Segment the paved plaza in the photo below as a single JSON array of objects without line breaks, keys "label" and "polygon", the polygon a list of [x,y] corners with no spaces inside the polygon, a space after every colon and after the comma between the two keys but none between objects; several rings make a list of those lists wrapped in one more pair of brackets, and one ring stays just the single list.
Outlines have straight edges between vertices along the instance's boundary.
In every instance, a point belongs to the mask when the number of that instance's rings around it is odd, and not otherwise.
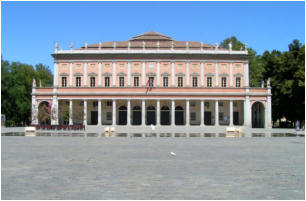
[{"label": "paved plaza", "polygon": [[[2,199],[159,199],[305,199],[305,145],[304,137],[278,137],[270,138],[264,137],[222,138],[218,137],[212,138],[135,138],[75,137],[26,137],[2,136]],[[169,154],[173,151],[177,156]]]}]

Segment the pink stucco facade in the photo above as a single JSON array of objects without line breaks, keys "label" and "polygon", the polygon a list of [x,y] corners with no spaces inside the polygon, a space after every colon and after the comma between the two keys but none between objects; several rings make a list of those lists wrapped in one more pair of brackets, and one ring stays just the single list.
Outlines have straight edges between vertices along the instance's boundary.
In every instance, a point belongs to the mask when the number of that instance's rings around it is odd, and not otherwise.
[{"label": "pink stucco facade", "polygon": [[[127,125],[134,125],[130,123],[135,122],[130,105],[138,104],[140,108],[147,103],[155,102],[151,108],[156,108],[155,121],[156,125],[160,125],[162,118],[159,113],[162,107],[174,110],[172,105],[160,105],[164,100],[174,101],[175,106],[180,103],[185,113],[191,113],[182,119],[185,125],[193,125],[192,121],[197,122],[202,125],[213,120],[216,127],[223,119],[209,117],[217,114],[223,116],[227,115],[230,120],[229,125],[233,125],[233,122],[242,126],[253,127],[253,113],[252,108],[255,103],[262,104],[257,107],[264,107],[265,122],[260,122],[260,127],[270,127],[271,115],[271,88],[250,88],[249,82],[248,50],[238,51],[220,48],[210,45],[201,43],[176,41],[169,37],[154,32],[150,32],[135,37],[126,42],[104,42],[99,44],[87,45],[79,49],[63,51],[56,50],[54,54],[54,88],[43,88],[33,87],[32,99],[36,102],[32,103],[38,105],[43,101],[47,101],[58,109],[64,100],[72,105],[74,101],[94,101],[101,107],[83,106],[84,110],[91,112],[90,119],[86,114],[82,121],[87,125],[89,118],[92,124],[96,109],[97,111],[97,125],[103,125],[103,118],[108,119],[104,122],[110,122],[109,114],[103,110],[103,101],[111,101],[119,107],[114,100],[128,109]],[[119,112],[114,108],[112,115],[113,125],[121,121],[113,112]],[[204,107],[215,103],[219,105],[219,109],[215,107],[211,109]],[[59,124],[60,120],[56,118],[52,123]],[[192,114],[195,104],[198,111]],[[176,120],[171,119],[170,125],[175,124]],[[80,86],[77,86],[77,79],[81,80]],[[149,79],[154,81],[148,85]],[[145,113],[145,108],[141,108],[142,112]],[[206,122],[207,117],[212,119]],[[207,85],[211,80],[211,86]],[[185,101],[184,105],[179,101]],[[65,85],[62,81],[67,80]]]}]

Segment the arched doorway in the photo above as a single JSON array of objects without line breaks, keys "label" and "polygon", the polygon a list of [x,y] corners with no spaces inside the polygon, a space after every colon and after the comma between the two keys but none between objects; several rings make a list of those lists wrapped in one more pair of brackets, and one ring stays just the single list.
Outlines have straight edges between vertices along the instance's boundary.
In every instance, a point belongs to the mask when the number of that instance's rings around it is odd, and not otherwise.
[{"label": "arched doorway", "polygon": [[170,125],[170,110],[168,106],[163,106],[161,109],[161,117],[160,122],[161,120],[160,124],[163,125]]},{"label": "arched doorway", "polygon": [[183,107],[179,106],[178,105],[175,109],[175,125],[184,125],[184,111]]},{"label": "arched doorway", "polygon": [[51,107],[49,103],[50,102],[44,101],[40,103],[38,109],[38,121],[40,125],[50,125],[51,117],[50,119],[51,115]]},{"label": "arched doorway", "polygon": [[120,106],[119,109],[119,120],[118,125],[126,125],[127,123],[127,107],[125,106]]},{"label": "arched doorway", "polygon": [[141,125],[141,108],[140,106],[136,106],[134,107],[133,108],[133,118],[132,125]]},{"label": "arched doorway", "polygon": [[152,125],[150,124],[156,125],[156,116],[155,107],[153,106],[148,106],[147,109],[146,114],[147,112],[146,125]]},{"label": "arched doorway", "polygon": [[255,102],[252,106],[252,128],[264,128],[265,116],[265,110],[264,105],[260,102]]}]

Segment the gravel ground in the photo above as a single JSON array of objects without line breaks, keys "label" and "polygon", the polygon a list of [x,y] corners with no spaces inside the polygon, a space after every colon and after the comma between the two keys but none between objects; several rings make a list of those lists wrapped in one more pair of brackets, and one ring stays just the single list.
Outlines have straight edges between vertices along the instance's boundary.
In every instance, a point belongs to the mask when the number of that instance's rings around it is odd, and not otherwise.
[{"label": "gravel ground", "polygon": [[[305,199],[305,141],[303,137],[291,137],[257,138],[253,137],[243,138],[128,138],[80,137],[12,137],[2,136],[2,178],[1,191],[3,199],[159,199],[275,199]],[[171,155],[170,152],[175,152],[176,156]]]}]

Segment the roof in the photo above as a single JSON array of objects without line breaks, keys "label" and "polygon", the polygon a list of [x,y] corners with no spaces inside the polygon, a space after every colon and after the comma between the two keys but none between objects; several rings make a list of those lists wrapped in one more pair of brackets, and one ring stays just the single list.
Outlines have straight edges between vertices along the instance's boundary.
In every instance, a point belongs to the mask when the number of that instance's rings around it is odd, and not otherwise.
[{"label": "roof", "polygon": [[[94,44],[91,44],[86,47],[89,49],[100,49],[98,48],[105,49],[165,49],[163,50],[170,49],[189,49],[193,50],[200,49],[213,49],[216,47],[215,46],[208,44],[196,41],[177,41],[168,36],[159,33],[154,31],[150,31],[139,35],[135,36],[130,39],[126,41],[107,41]],[[85,46],[84,46],[79,49],[85,49]],[[220,48],[218,49],[224,49],[222,48],[218,47]]]}]

